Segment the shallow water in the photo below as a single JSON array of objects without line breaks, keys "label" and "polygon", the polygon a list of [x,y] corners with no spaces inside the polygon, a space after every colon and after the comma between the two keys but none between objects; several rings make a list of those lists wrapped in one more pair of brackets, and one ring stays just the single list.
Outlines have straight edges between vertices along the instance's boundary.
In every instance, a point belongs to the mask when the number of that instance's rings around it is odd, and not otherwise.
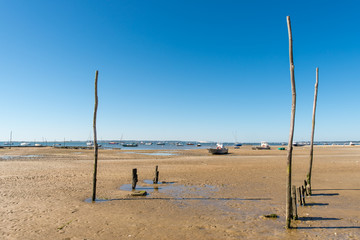
[{"label": "shallow water", "polygon": [[170,152],[157,152],[151,153],[135,152],[121,152],[118,154],[139,154],[144,155],[159,156],[174,156],[178,155],[178,154]]},{"label": "shallow water", "polygon": [[17,159],[26,158],[38,158],[43,156],[39,155],[0,155],[0,159],[7,160]]}]

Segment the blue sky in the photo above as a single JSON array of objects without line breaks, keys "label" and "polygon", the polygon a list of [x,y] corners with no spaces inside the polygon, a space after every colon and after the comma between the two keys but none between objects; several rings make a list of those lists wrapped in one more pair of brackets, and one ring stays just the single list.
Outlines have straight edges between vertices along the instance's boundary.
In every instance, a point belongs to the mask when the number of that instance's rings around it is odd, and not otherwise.
[{"label": "blue sky", "polygon": [[0,1],[0,52],[2,108],[0,134],[0,140],[8,140],[11,130],[14,140],[87,140],[92,130],[92,120],[94,100],[94,82],[95,70],[99,70],[98,139],[127,139],[232,141],[250,142],[263,140],[272,141],[287,141],[289,132],[291,99],[286,16],[291,15],[293,35],[295,74],[297,98],[295,141],[310,140],[312,111],[316,67],[320,68],[320,77],[315,140],[360,140],[358,101],[360,82],[359,65],[360,61],[359,2],[355,1],[190,1],[26,1]]}]

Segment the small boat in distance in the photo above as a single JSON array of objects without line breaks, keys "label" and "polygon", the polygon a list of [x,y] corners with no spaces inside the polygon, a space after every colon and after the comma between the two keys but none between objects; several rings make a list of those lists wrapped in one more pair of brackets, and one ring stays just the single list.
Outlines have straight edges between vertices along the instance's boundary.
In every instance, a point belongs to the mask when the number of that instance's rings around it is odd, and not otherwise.
[{"label": "small boat in distance", "polygon": [[252,147],[253,150],[269,150],[270,148],[269,144],[267,142],[263,141],[262,141],[260,145],[261,146]]},{"label": "small boat in distance", "polygon": [[216,148],[210,148],[208,149],[209,153],[216,154],[228,154],[228,150],[227,148],[222,145],[224,144],[217,143]]},{"label": "small boat in distance", "polygon": [[145,145],[149,146],[153,144],[152,142],[146,142]]},{"label": "small boat in distance", "polygon": [[188,142],[187,145],[194,145],[194,143]]},{"label": "small boat in distance", "polygon": [[293,146],[305,146],[305,144],[303,143],[295,142],[294,141]]},{"label": "small boat in distance", "polygon": [[109,142],[109,144],[114,144],[112,145],[116,144],[120,144],[117,142]]},{"label": "small boat in distance", "polygon": [[30,143],[24,142],[19,145],[21,146],[30,146]]},{"label": "small boat in distance", "polygon": [[349,144],[350,146],[354,146],[356,145],[352,142],[350,142]]},{"label": "small boat in distance", "polygon": [[184,144],[179,142],[178,143],[177,141],[176,146],[184,146]]},{"label": "small boat in distance", "polygon": [[200,147],[202,145],[199,143],[198,142],[197,147]]},{"label": "small boat in distance", "polygon": [[165,145],[165,142],[157,142],[156,145]]},{"label": "small boat in distance", "polygon": [[[94,145],[93,141],[90,141],[86,142],[87,147],[94,147]],[[102,147],[102,145],[101,144],[97,144],[98,147]],[[56,144],[57,146],[61,146],[61,144]]]},{"label": "small boat in distance", "polygon": [[126,143],[121,146],[125,147],[138,147],[138,144],[136,143]]},{"label": "small boat in distance", "polygon": [[239,147],[243,145],[242,144],[237,142],[235,142],[234,145],[235,147]]}]

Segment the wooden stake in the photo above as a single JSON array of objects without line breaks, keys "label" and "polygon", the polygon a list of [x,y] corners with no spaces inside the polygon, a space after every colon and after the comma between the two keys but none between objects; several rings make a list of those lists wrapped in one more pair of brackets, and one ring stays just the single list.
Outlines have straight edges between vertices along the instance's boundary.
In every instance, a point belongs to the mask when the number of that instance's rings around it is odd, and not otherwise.
[{"label": "wooden stake", "polygon": [[138,181],[137,169],[136,168],[132,170],[132,189],[134,190],[136,187],[136,185]]},{"label": "wooden stake", "polygon": [[306,196],[309,196],[308,192],[307,188],[308,189],[307,185],[308,187],[308,184],[306,180],[304,180],[304,188]]},{"label": "wooden stake", "polygon": [[316,68],[316,81],[315,86],[314,101],[313,105],[312,124],[311,140],[310,149],[310,160],[309,169],[307,175],[307,180],[309,187],[309,192],[310,196],[312,194],[311,189],[311,176],[312,172],[313,156],[313,143],[314,139],[315,123],[315,117],[317,101],[318,86],[319,74],[319,68]]},{"label": "wooden stake", "polygon": [[159,174],[158,167],[156,164],[155,171],[155,178],[154,176],[153,183],[156,184],[157,184],[159,179]]},{"label": "wooden stake", "polygon": [[12,143],[12,130],[10,133],[10,143],[9,141],[10,146],[9,149],[11,149]]},{"label": "wooden stake", "polygon": [[303,206],[302,196],[302,192],[301,187],[298,187],[298,195],[299,205]]},{"label": "wooden stake", "polygon": [[301,186],[301,192],[302,196],[303,206],[307,205],[306,204],[305,197],[305,190],[304,186]]},{"label": "wooden stake", "polygon": [[295,79],[294,74],[293,52],[292,41],[292,36],[291,27],[290,16],[287,16],[287,21],[289,40],[289,49],[290,71],[291,83],[292,97],[291,118],[289,138],[288,146],[287,161],[287,179],[286,202],[286,223],[285,227],[287,228],[291,228],[290,224],[291,222],[291,207],[292,203],[291,196],[291,188],[292,166],[292,161],[293,139],[295,119],[296,99]]},{"label": "wooden stake", "polygon": [[292,189],[292,208],[293,212],[292,217],[295,221],[296,220],[298,219],[297,209],[296,198],[296,188],[293,184]]},{"label": "wooden stake", "polygon": [[93,185],[93,190],[92,201],[94,202],[96,199],[96,189],[97,173],[97,169],[98,151],[97,139],[96,124],[97,111],[98,103],[97,87],[98,75],[98,71],[96,71],[95,76],[95,103],[93,120],[93,124],[94,140],[94,162],[95,160],[94,166]]}]

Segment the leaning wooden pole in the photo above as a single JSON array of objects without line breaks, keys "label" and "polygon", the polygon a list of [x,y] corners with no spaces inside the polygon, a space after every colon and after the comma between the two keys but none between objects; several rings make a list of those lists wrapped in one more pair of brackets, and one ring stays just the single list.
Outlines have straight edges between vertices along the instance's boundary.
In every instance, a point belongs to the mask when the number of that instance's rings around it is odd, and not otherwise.
[{"label": "leaning wooden pole", "polygon": [[96,124],[97,111],[98,103],[97,87],[98,75],[98,71],[96,71],[95,76],[95,103],[93,121],[93,127],[94,143],[93,141],[94,147],[94,166],[93,185],[93,190],[92,201],[94,202],[96,199],[96,189],[97,173],[97,169],[98,151],[97,137]]},{"label": "leaning wooden pole", "polygon": [[290,16],[287,16],[287,21],[289,40],[289,49],[290,71],[291,83],[292,97],[291,118],[289,138],[288,146],[287,161],[287,175],[286,198],[286,228],[290,228],[290,225],[292,214],[291,208],[292,204],[292,195],[291,190],[292,184],[291,180],[292,176],[292,161],[293,139],[295,119],[296,99],[295,79],[294,74],[293,52],[292,41],[292,34],[291,29]]},{"label": "leaning wooden pole", "polygon": [[310,148],[310,160],[309,169],[307,175],[307,182],[309,186],[309,192],[310,196],[312,194],[311,189],[311,177],[312,173],[313,157],[313,143],[314,139],[315,123],[315,117],[317,101],[318,86],[319,74],[319,68],[316,68],[316,81],[315,86],[314,101],[313,105],[312,122],[311,143]]}]

